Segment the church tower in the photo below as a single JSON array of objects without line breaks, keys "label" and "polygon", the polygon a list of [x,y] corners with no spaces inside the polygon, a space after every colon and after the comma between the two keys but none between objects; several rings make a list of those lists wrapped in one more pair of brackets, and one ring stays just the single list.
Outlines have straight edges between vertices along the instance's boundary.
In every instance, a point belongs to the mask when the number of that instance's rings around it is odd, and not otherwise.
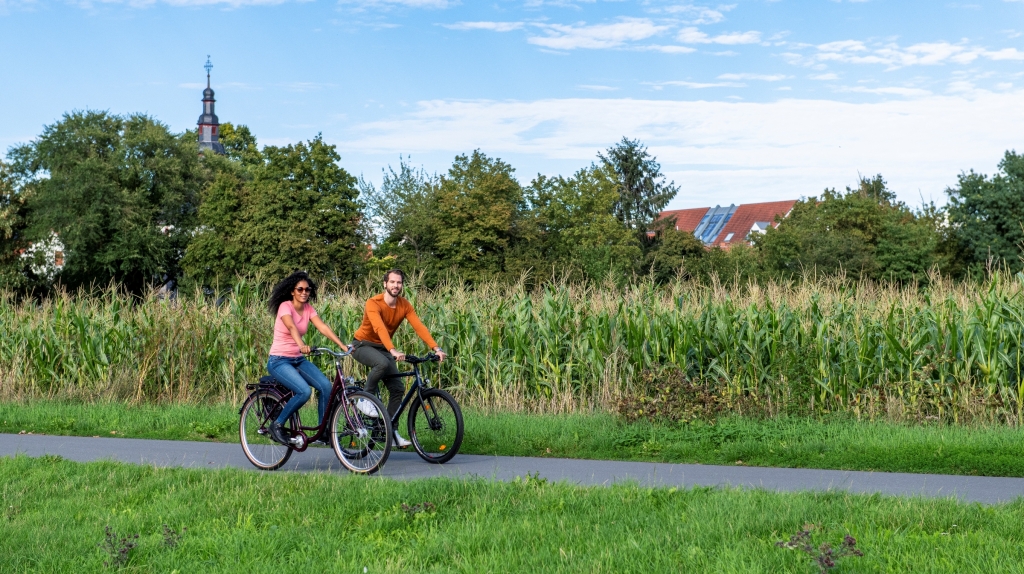
[{"label": "church tower", "polygon": [[210,86],[210,71],[213,67],[208,56],[207,62],[204,66],[207,72],[207,86],[203,93],[203,112],[198,121],[198,137],[200,150],[211,150],[215,153],[223,155],[225,152],[223,144],[219,143],[219,122],[214,110],[215,101],[214,96],[214,92]]}]

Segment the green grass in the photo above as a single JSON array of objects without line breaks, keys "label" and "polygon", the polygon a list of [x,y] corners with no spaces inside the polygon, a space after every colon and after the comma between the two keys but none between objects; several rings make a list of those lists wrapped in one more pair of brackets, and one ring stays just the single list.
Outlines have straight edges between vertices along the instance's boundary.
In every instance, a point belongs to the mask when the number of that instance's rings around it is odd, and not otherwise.
[{"label": "green grass", "polygon": [[[8,572],[105,572],[104,529],[109,526],[118,536],[140,535],[122,571],[131,572],[645,572],[817,572],[807,555],[773,546],[808,524],[815,524],[814,543],[837,543],[849,533],[865,556],[842,560],[836,572],[1024,572],[1024,501],[991,507],[939,499],[904,499],[841,493],[782,494],[756,490],[696,489],[651,489],[629,485],[582,487],[527,478],[509,483],[483,480],[434,479],[409,482],[335,474],[258,473],[232,469],[215,471],[158,468],[109,462],[75,463],[55,457],[0,459],[0,570]],[[175,547],[164,543],[163,525],[183,534]],[[428,502],[434,507],[415,514],[402,509]]]},{"label": "green grass", "polygon": [[[646,423],[624,424],[606,414],[545,415],[467,412],[466,438],[461,453],[480,454],[674,462],[766,466],[1024,477],[1024,430],[998,426],[967,427],[944,425],[914,426],[890,423],[786,418],[762,421],[738,418],[723,419],[715,425],[661,426]],[[237,406],[227,405],[175,405],[130,407],[119,403],[87,404],[39,401],[24,404],[0,402],[0,433],[26,432],[85,436],[108,436],[237,442]],[[303,412],[315,415],[308,406]]]}]

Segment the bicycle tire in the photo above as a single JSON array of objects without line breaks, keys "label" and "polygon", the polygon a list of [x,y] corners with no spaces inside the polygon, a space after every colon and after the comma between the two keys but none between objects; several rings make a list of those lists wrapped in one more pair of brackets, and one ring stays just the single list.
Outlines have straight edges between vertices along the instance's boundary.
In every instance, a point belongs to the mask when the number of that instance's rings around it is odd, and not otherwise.
[{"label": "bicycle tire", "polygon": [[[382,468],[390,454],[392,443],[392,428],[383,404],[374,396],[363,391],[346,392],[346,399],[338,403],[331,415],[331,445],[340,463],[351,472],[359,474],[373,474]],[[356,406],[360,400],[369,401],[377,416],[370,416],[362,413]]]},{"label": "bicycle tire", "polygon": [[[239,425],[240,441],[244,454],[253,465],[263,470],[275,470],[287,462],[293,451],[291,447],[274,441],[269,435],[269,424],[275,420],[284,404],[280,394],[269,389],[256,389],[246,400],[240,412],[240,421]],[[296,428],[295,417],[290,417],[284,426],[289,430]]]},{"label": "bicycle tire", "polygon": [[407,418],[407,428],[411,441],[419,456],[428,462],[436,464],[442,464],[450,460],[457,454],[464,437],[464,423],[461,410],[453,397],[443,390],[432,388],[424,391],[412,401]]}]

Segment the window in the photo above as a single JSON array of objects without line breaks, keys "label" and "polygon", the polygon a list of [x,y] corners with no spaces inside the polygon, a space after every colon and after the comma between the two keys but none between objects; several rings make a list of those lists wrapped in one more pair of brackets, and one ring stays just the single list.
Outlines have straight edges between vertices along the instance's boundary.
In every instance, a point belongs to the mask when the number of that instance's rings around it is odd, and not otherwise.
[{"label": "window", "polygon": [[730,233],[725,237],[724,242],[729,242],[732,238],[734,235],[734,233]]}]

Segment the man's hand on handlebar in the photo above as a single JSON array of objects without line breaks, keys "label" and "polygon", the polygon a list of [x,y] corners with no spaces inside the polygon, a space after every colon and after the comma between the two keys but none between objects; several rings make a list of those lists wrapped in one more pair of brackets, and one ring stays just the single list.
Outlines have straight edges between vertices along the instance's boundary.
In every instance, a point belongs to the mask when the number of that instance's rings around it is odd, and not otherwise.
[{"label": "man's hand on handlebar", "polygon": [[443,362],[447,357],[447,353],[445,353],[443,349],[439,346],[434,348],[434,352],[438,357],[439,362]]},{"label": "man's hand on handlebar", "polygon": [[390,354],[398,361],[405,361],[406,356],[404,352],[401,351],[396,348],[390,350]]}]

